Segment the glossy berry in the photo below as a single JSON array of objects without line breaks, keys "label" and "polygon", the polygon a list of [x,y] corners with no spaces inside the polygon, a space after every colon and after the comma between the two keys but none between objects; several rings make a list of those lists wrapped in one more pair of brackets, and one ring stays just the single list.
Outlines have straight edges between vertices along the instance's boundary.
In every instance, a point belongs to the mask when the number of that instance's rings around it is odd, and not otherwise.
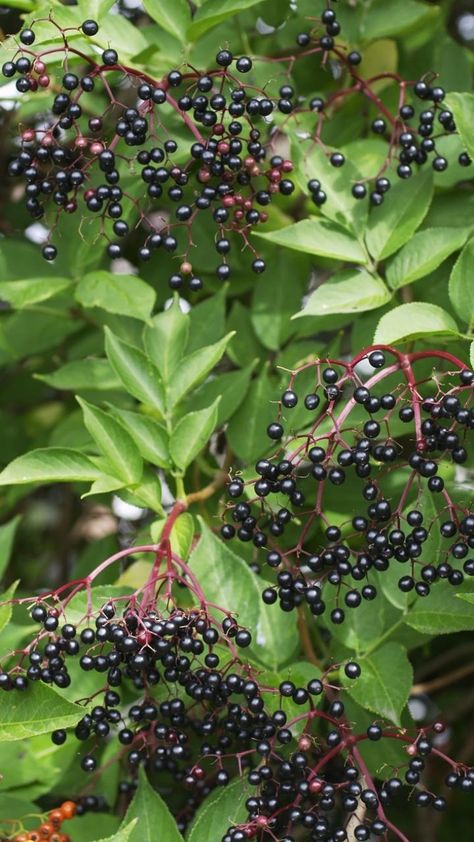
[{"label": "glossy berry", "polygon": [[88,36],[92,36],[96,35],[99,29],[98,23],[90,18],[82,23],[81,28],[84,34]]},{"label": "glossy berry", "polygon": [[110,66],[117,64],[118,59],[118,55],[116,51],[112,49],[106,49],[102,54],[102,60],[105,65]]},{"label": "glossy berry", "polygon": [[33,44],[35,40],[35,35],[32,29],[24,29],[20,34],[20,39],[23,44],[29,46]]}]

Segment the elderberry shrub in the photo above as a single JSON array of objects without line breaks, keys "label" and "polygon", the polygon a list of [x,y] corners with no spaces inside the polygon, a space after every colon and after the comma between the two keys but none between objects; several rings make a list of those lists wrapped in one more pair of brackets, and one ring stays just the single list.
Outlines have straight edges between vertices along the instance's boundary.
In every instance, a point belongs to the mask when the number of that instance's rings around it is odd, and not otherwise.
[{"label": "elderberry shrub", "polygon": [[[363,95],[376,115],[370,117],[370,130],[387,142],[387,156],[379,171],[370,178],[347,186],[356,201],[369,196],[373,206],[381,205],[391,185],[390,167],[400,179],[408,179],[416,168],[430,164],[437,173],[445,170],[449,162],[437,149],[438,138],[457,131],[452,114],[443,104],[445,93],[430,75],[416,82],[404,82],[395,72],[382,74],[399,87],[399,109],[393,114],[371,87],[378,79],[365,80],[357,73],[362,55],[336,42],[342,28],[333,9],[325,9],[310,31],[297,35],[298,52],[281,61],[311,60],[321,66],[329,56],[347,83],[324,100],[319,96],[299,98],[293,84],[276,84],[271,77],[263,90],[251,82],[254,59],[220,49],[211,68],[201,72],[190,66],[171,68],[159,81],[134,68],[123,65],[116,50],[107,48],[98,60],[75,46],[78,33],[87,39],[96,35],[99,28],[94,20],[85,20],[77,31],[47,20],[62,34],[65,61],[58,68],[56,50],[35,46],[34,24],[20,34],[20,47],[3,66],[3,76],[15,79],[18,92],[32,94],[48,89],[54,90],[47,119],[21,127],[20,150],[9,163],[9,175],[24,180],[26,208],[34,220],[44,219],[51,227],[50,240],[62,213],[96,217],[98,234],[106,240],[108,258],[115,259],[126,253],[131,234],[137,227],[141,237],[135,256],[147,262],[159,251],[171,254],[177,266],[167,279],[171,289],[181,289],[186,282],[192,292],[202,288],[202,280],[195,274],[190,256],[193,226],[202,215],[211,216],[215,225],[216,277],[224,282],[232,275],[231,256],[236,240],[253,255],[250,268],[259,275],[266,265],[249,240],[253,230],[267,221],[269,206],[276,196],[289,197],[296,188],[289,175],[294,163],[273,150],[277,133],[295,134],[302,121],[310,120],[307,140],[324,148],[321,136],[325,123],[344,98]],[[328,201],[324,186],[318,178],[309,179],[307,189],[317,207]],[[332,167],[343,168],[347,158],[338,150],[326,152]],[[45,260],[54,261],[58,248],[49,241],[41,249]],[[93,92],[95,110],[100,96],[106,100],[102,111],[91,113],[87,95]],[[464,150],[457,157],[463,167],[472,163]],[[132,90],[132,101],[122,102],[124,86]],[[177,124],[188,134],[185,142],[176,132]]]},{"label": "elderberry shrub", "polygon": [[[278,601],[284,612],[306,603],[313,616],[322,615],[330,602],[330,621],[342,624],[348,611],[376,598],[379,575],[389,570],[396,571],[400,591],[426,597],[440,579],[458,589],[466,577],[474,576],[474,515],[467,495],[456,481],[456,471],[468,461],[468,444],[474,428],[474,373],[448,352],[403,353],[390,347],[376,346],[348,361],[318,359],[292,372],[287,389],[282,393],[276,420],[266,429],[273,449],[255,465],[257,478],[245,481],[237,475],[226,487],[231,500],[225,508],[222,538],[251,542],[264,553],[267,565],[277,571],[275,584],[263,591],[262,598],[268,605]],[[332,523],[330,512],[351,511],[344,522]],[[433,536],[439,536],[441,549],[433,551]]]}]

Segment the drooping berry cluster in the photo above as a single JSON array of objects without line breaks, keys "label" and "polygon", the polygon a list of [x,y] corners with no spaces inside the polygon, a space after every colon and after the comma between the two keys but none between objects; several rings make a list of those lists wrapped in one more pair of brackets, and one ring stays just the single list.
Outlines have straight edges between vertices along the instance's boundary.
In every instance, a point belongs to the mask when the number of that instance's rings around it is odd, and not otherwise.
[{"label": "drooping berry cluster", "polygon": [[[309,137],[311,142],[320,142],[324,124],[343,100],[351,96],[363,96],[372,106],[376,116],[370,116],[367,129],[388,143],[387,156],[379,171],[373,177],[354,183],[351,188],[353,197],[360,201],[368,195],[372,206],[380,206],[391,187],[391,181],[385,172],[393,167],[399,179],[409,179],[417,169],[429,163],[436,172],[442,172],[448,168],[448,159],[438,151],[437,144],[444,136],[457,132],[452,112],[442,104],[447,93],[436,81],[436,74],[431,71],[415,82],[407,82],[398,73],[382,72],[367,79],[360,75],[357,69],[364,57],[357,51],[347,52],[345,45],[338,45],[335,39],[342,32],[335,10],[328,8],[322,13],[321,18],[309,32],[301,32],[297,37],[297,44],[303,51],[301,56],[310,56],[321,52],[324,60],[330,57],[348,77],[347,84],[324,100],[320,95],[310,99],[309,110],[317,118]],[[373,88],[382,79],[391,81],[399,89],[397,110],[394,114]],[[319,206],[326,202],[327,196],[319,179],[314,178],[309,181],[307,186],[315,204]],[[341,168],[345,163],[345,156],[339,151],[328,154],[332,167]],[[465,168],[472,163],[466,150],[458,153],[458,163]]]},{"label": "drooping berry cluster", "polygon": [[[231,274],[229,254],[232,248],[232,235],[237,234],[253,254],[252,271],[262,273],[266,266],[247,239],[253,227],[267,220],[267,208],[275,194],[290,195],[295,188],[288,175],[294,169],[290,160],[268,152],[268,134],[265,121],[275,109],[285,111],[289,87],[283,85],[278,96],[270,98],[252,84],[244,86],[241,77],[253,68],[250,57],[236,58],[226,49],[216,55],[217,68],[203,74],[190,67],[185,73],[174,69],[158,82],[141,72],[122,65],[115,50],[104,50],[101,65],[67,43],[68,29],[64,34],[67,66],[74,62],[76,72],[67,69],[59,81],[60,89],[53,97],[50,120],[46,126],[26,128],[21,133],[22,150],[9,164],[9,174],[25,179],[26,208],[35,219],[42,219],[48,207],[53,206],[53,229],[61,212],[97,215],[101,233],[108,241],[107,252],[112,259],[122,256],[121,240],[133,229],[126,217],[137,216],[143,239],[136,255],[145,262],[160,248],[176,257],[176,270],[169,278],[170,287],[179,289],[186,279],[192,291],[202,287],[189,259],[193,222],[203,212],[211,213],[215,224],[215,248],[222,261],[215,269],[218,279],[225,281]],[[3,64],[3,75],[18,78],[16,84],[18,91],[31,92],[53,85],[46,66],[49,50],[35,52],[23,47],[16,60]],[[88,110],[81,104],[89,92],[101,90],[109,102],[100,116],[87,117]],[[178,142],[171,137],[177,114],[194,142]],[[123,86],[124,80],[133,88],[135,103],[130,106],[119,101],[115,86]],[[85,21],[81,28],[85,36],[94,36],[99,29],[94,21]],[[58,250],[50,241],[42,248],[45,259],[54,260]],[[33,44],[33,30],[24,30],[19,38],[23,44]],[[135,173],[141,184],[139,191],[129,185]],[[171,212],[162,202],[177,206]]]},{"label": "drooping berry cluster", "polygon": [[[349,185],[355,199],[365,199],[370,186],[370,203],[380,205],[391,185],[387,171],[395,160],[397,176],[408,179],[415,168],[431,160],[434,170],[443,171],[449,163],[436,149],[437,139],[457,130],[451,112],[443,107],[444,90],[435,84],[433,75],[411,84],[394,73],[383,73],[366,80],[356,71],[362,57],[359,52],[349,52],[335,40],[341,29],[334,10],[326,9],[312,30],[297,37],[298,53],[273,59],[282,63],[310,59],[326,64],[327,57],[338,64],[347,84],[324,100],[319,96],[298,98],[293,85],[286,83],[273,90],[271,82],[263,89],[241,78],[250,73],[255,60],[246,56],[234,57],[228,49],[218,51],[214,68],[201,72],[190,66],[171,70],[160,81],[121,63],[115,49],[105,49],[98,64],[92,51],[83,52],[67,39],[78,30],[60,28],[65,54],[61,77],[56,79],[57,48],[34,49],[34,28],[20,32],[20,49],[3,66],[3,75],[16,80],[17,91],[28,93],[55,87],[48,119],[21,129],[21,150],[10,161],[9,174],[25,181],[26,208],[35,220],[45,218],[51,231],[42,253],[47,260],[54,260],[58,249],[51,241],[62,213],[76,214],[83,219],[92,214],[96,220],[95,233],[106,239],[109,258],[118,258],[140,237],[136,253],[140,261],[148,261],[157,250],[171,254],[177,265],[167,279],[174,290],[188,283],[190,290],[199,290],[203,283],[192,268],[193,224],[202,214],[211,215],[215,224],[215,248],[221,260],[215,269],[218,279],[227,280],[231,276],[231,253],[236,235],[253,255],[252,270],[260,274],[266,267],[249,240],[254,227],[267,221],[268,207],[276,195],[289,196],[294,190],[291,161],[275,153],[274,142],[287,129],[291,135],[293,119],[316,118],[306,135],[310,146],[321,144],[323,127],[345,98],[362,95],[378,113],[371,119],[371,130],[387,141],[387,157],[375,177]],[[399,109],[394,115],[373,88],[381,77],[399,87]],[[319,178],[311,178],[307,187],[316,205],[322,206],[328,198]],[[89,93],[106,98],[102,113],[90,116]],[[96,21],[86,20],[79,29],[86,38],[94,38],[99,30]],[[343,167],[346,157],[338,151],[327,153],[332,166]],[[192,139],[192,143],[174,138],[178,124]],[[466,152],[460,153],[459,162],[466,166],[471,162]],[[431,106],[418,114],[416,100]],[[405,101],[413,88],[414,105]],[[126,87],[127,102],[120,101]]]},{"label": "drooping berry cluster", "polygon": [[[441,579],[458,588],[465,576],[474,576],[474,517],[465,494],[457,488],[452,471],[468,460],[467,442],[474,428],[474,374],[449,353],[428,351],[405,354],[379,345],[348,362],[334,360],[311,362],[292,372],[289,384],[280,399],[278,417],[267,429],[270,440],[278,442],[277,451],[256,463],[257,479],[246,481],[236,474],[227,487],[229,496],[236,501],[228,504],[220,534],[227,539],[235,537],[265,550],[267,565],[278,570],[276,585],[263,590],[263,600],[270,605],[278,601],[285,612],[305,602],[315,616],[322,614],[332,587],[336,594],[336,606],[331,611],[331,621],[342,623],[346,609],[357,608],[363,600],[372,600],[377,596],[376,575],[394,567],[399,573],[398,587],[405,593],[415,589],[417,596],[428,596],[431,586]],[[338,511],[338,489],[346,483],[352,496],[346,522],[332,524],[325,511]],[[440,536],[439,558],[424,550],[434,535]],[[295,426],[291,418],[300,409]]]}]

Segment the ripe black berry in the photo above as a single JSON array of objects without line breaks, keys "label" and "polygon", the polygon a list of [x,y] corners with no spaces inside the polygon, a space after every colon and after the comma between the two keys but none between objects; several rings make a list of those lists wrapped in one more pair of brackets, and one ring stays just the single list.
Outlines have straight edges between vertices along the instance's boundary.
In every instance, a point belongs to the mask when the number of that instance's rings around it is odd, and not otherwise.
[{"label": "ripe black berry", "polygon": [[111,66],[116,65],[118,60],[118,55],[116,51],[112,49],[106,49],[102,54],[102,60],[104,65]]},{"label": "ripe black berry", "polygon": [[96,21],[89,19],[82,23],[81,28],[84,34],[88,36],[93,36],[98,33],[99,27]]},{"label": "ripe black berry", "polygon": [[33,44],[35,40],[35,36],[34,32],[30,29],[24,29],[20,34],[20,39],[23,44],[28,46]]}]

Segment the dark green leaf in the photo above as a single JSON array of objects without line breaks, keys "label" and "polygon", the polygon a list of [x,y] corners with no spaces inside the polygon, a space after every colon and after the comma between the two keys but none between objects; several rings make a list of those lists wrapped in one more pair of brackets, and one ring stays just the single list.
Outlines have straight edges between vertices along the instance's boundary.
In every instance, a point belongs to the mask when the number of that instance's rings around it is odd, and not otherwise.
[{"label": "dark green leaf", "polygon": [[433,189],[433,181],[432,172],[427,171],[407,181],[394,184],[387,199],[381,207],[372,209],[369,219],[369,226],[366,238],[367,246],[371,255],[378,261],[390,256],[410,239],[423,220],[430,206]]},{"label": "dark green leaf", "polygon": [[251,384],[245,402],[231,418],[227,433],[231,448],[237,455],[246,462],[251,462],[268,450],[270,442],[266,433],[266,426],[273,421],[277,413],[275,383],[269,377],[266,367],[257,378]]},{"label": "dark green leaf", "polygon": [[217,397],[221,398],[218,407],[218,414],[217,425],[219,426],[229,419],[240,406],[248,390],[251,376],[256,364],[255,362],[242,369],[218,375],[213,378],[209,378],[189,399],[188,405],[189,409],[198,410],[210,405]]},{"label": "dark green leaf", "polygon": [[21,520],[21,515],[17,515],[15,518],[0,526],[0,580],[3,576],[9,563],[14,541],[16,531]]},{"label": "dark green leaf", "polygon": [[[283,253],[275,251],[270,258],[274,263],[274,268],[270,276],[266,273],[261,276],[255,288],[252,301],[251,318],[255,334],[260,338],[263,345],[267,348],[274,351],[279,349],[296,330],[297,326],[291,322],[291,316],[300,305],[310,267],[308,260],[298,255],[290,259]],[[287,283],[290,271],[293,276],[292,284]]]},{"label": "dark green leaf", "polygon": [[360,659],[361,671],[361,676],[354,681],[347,684],[347,690],[352,697],[365,708],[400,725],[402,712],[408,700],[413,680],[413,671],[404,649],[400,644],[388,643],[369,656]]}]

